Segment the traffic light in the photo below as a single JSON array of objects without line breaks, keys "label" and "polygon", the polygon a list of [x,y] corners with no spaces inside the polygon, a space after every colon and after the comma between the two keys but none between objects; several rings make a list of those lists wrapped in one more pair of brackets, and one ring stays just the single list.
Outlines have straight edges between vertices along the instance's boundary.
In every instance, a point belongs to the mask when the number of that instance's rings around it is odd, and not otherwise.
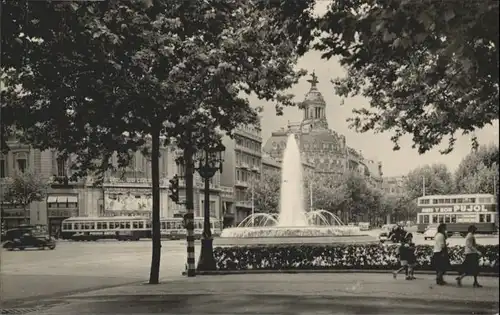
[{"label": "traffic light", "polygon": [[180,202],[179,201],[179,180],[178,175],[174,175],[174,177],[173,178],[169,180],[170,184],[169,187],[170,193],[169,195],[170,199],[176,203]]}]

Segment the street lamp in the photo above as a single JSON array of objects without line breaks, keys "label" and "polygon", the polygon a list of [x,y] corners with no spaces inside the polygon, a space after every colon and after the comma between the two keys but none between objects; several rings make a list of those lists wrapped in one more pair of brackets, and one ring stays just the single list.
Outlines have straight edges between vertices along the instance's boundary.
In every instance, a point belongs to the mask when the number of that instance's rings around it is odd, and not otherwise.
[{"label": "street lamp", "polygon": [[195,168],[204,180],[204,224],[201,242],[202,246],[198,266],[198,270],[202,270],[204,271],[216,269],[216,263],[213,254],[213,240],[211,231],[210,216],[210,179],[215,175],[217,171],[222,171],[224,146],[221,144],[214,146],[208,146],[195,157]]}]

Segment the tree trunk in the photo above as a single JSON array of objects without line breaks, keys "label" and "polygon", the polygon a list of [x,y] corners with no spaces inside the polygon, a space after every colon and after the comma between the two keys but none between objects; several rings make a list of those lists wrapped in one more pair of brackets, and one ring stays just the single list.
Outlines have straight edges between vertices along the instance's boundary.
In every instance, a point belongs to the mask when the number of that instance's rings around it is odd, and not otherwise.
[{"label": "tree trunk", "polygon": [[160,219],[160,194],[159,171],[159,162],[160,140],[160,134],[159,130],[154,130],[152,134],[151,171],[152,169],[152,247],[152,256],[150,274],[149,284],[158,284],[159,282],[161,251]]}]

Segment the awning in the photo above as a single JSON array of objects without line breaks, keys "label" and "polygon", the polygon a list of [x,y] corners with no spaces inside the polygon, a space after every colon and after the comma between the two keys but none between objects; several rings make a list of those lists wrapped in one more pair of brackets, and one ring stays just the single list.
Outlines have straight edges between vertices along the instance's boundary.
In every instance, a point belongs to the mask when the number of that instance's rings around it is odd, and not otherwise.
[{"label": "awning", "polygon": [[68,201],[68,196],[57,196],[57,203],[67,203]]},{"label": "awning", "polygon": [[78,203],[78,199],[77,196],[69,196],[67,197],[68,203]]},{"label": "awning", "polygon": [[47,203],[56,203],[57,201],[57,196],[48,196],[47,199]]},{"label": "awning", "polygon": [[47,197],[47,203],[78,203],[78,197],[76,196],[54,195]]}]

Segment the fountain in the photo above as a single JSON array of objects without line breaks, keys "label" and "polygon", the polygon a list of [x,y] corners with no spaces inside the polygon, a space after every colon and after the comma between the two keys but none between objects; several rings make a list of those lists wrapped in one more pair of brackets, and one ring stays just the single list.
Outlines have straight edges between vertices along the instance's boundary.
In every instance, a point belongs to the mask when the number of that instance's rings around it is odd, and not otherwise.
[{"label": "fountain", "polygon": [[282,173],[280,197],[280,209],[279,214],[257,213],[246,217],[237,227],[224,229],[221,234],[221,238],[272,238],[295,237],[321,237],[344,236],[356,236],[361,235],[359,228],[352,226],[347,226],[341,221],[339,217],[326,210],[314,210],[306,211],[304,205],[303,179],[302,172],[302,164],[300,160],[300,152],[296,141],[294,135],[290,135],[287,141],[287,145],[284,153],[282,165]]}]

